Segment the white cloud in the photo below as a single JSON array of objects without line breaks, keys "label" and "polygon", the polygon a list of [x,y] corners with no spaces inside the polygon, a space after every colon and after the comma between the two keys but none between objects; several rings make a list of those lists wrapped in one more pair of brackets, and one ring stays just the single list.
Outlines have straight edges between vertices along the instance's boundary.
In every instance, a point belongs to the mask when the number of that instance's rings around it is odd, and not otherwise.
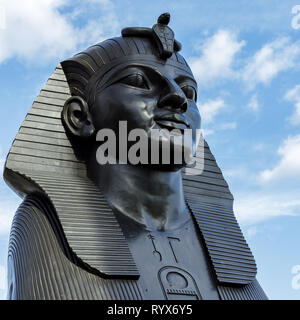
[{"label": "white cloud", "polygon": [[10,231],[12,220],[15,212],[20,203],[20,202],[9,200],[0,200],[0,235],[8,235]]},{"label": "white cloud", "polygon": [[253,95],[250,100],[249,105],[248,103],[248,108],[252,110],[253,112],[257,112],[258,111],[260,106],[258,102],[257,95]]},{"label": "white cloud", "polygon": [[[237,125],[236,122],[225,122],[227,123],[222,123],[215,126],[216,129],[221,130],[232,130],[236,129]],[[215,133],[215,130],[210,128],[202,128],[202,130],[204,137],[206,137]]]},{"label": "white cloud", "polygon": [[249,238],[254,236],[258,233],[258,229],[257,226],[251,226],[251,227],[247,229],[247,235]]},{"label": "white cloud", "polygon": [[270,194],[262,191],[260,192],[250,192],[246,194],[235,193],[234,210],[235,214],[239,222],[240,223],[245,226],[250,225],[267,220],[277,217],[282,216],[289,216],[300,215],[300,205],[299,190],[295,190],[292,192],[278,192]]},{"label": "white cloud", "polygon": [[202,86],[213,84],[217,81],[234,77],[234,72],[232,68],[235,56],[241,49],[245,43],[244,41],[238,41],[236,35],[227,30],[220,30],[211,37],[207,39],[200,47],[202,54],[200,57],[193,57],[189,60],[190,66],[199,85]]},{"label": "white cloud", "polygon": [[294,125],[299,125],[300,123],[300,85],[296,85],[296,86],[288,91],[285,96],[285,99],[294,103],[294,107],[295,109],[293,114],[289,119],[290,123]]},{"label": "white cloud", "polygon": [[2,265],[0,265],[0,290],[6,290],[7,285],[6,276],[6,268]]},{"label": "white cloud", "polygon": [[249,178],[252,178],[248,168],[244,165],[235,165],[235,166],[229,169],[227,169],[223,170],[223,174],[226,179],[242,179],[244,180],[246,176],[249,182]]},{"label": "white cloud", "polygon": [[7,295],[6,290],[1,293],[0,291],[0,300],[6,300]]},{"label": "white cloud", "polygon": [[[261,83],[265,85],[269,84],[279,73],[287,70],[299,64],[297,61],[300,55],[300,41],[292,42],[290,38],[286,37],[280,37],[271,42],[267,43],[252,56],[247,59],[244,63],[244,67],[239,68],[234,68],[237,56],[245,44],[245,40],[239,41],[237,35],[227,30],[220,30],[212,36],[206,39],[202,45],[195,48],[201,52],[200,57],[193,57],[189,59],[190,66],[198,82],[199,86],[209,86],[218,84],[220,80],[228,79],[233,80],[237,80],[242,79],[249,90],[255,89],[256,85]],[[259,103],[255,94],[250,101],[248,107],[254,111],[259,110]]]},{"label": "white cloud", "polygon": [[225,122],[227,123],[223,123],[219,125],[218,124],[218,128],[221,130],[235,130],[237,126],[237,123],[235,122]]},{"label": "white cloud", "polygon": [[[9,192],[9,195],[6,195],[6,192],[2,193],[1,191],[0,204],[0,236],[5,235],[9,235],[11,226],[12,220],[17,208],[20,204],[21,202],[20,198],[16,195]],[[0,171],[1,177],[3,174],[4,164],[6,159],[1,157],[2,155],[2,149],[0,145]],[[0,182],[4,184],[4,180],[0,181]],[[5,186],[5,190],[7,190],[7,186]],[[1,184],[0,187],[2,187]]]},{"label": "white cloud", "polygon": [[261,182],[266,183],[264,182],[269,182],[289,180],[289,182],[296,179],[298,182],[300,177],[300,134],[295,136],[289,136],[281,145],[278,149],[277,153],[281,158],[278,164],[272,169],[268,169],[261,172],[259,177]]},{"label": "white cloud", "polygon": [[[300,216],[300,187],[299,183],[300,173],[300,134],[286,139],[277,150],[281,158],[277,166],[270,170],[266,170],[258,174],[249,170],[246,166],[238,165],[229,170],[224,170],[223,174],[227,181],[233,181],[238,180],[238,188],[234,193],[234,211],[239,222],[244,226],[252,226],[260,222],[282,216]],[[249,186],[252,185],[256,188],[246,191],[240,191],[240,187],[246,182]],[[254,150],[263,150],[267,147],[261,143],[253,146]],[[257,228],[252,228],[247,231],[248,236],[254,236],[257,232]],[[273,183],[276,181],[280,182],[279,184]],[[266,182],[271,182],[271,184],[266,184]],[[295,180],[295,184],[291,183]],[[256,184],[260,181],[260,185]]]},{"label": "white cloud", "polygon": [[281,37],[272,42],[266,44],[258,51],[255,54],[248,62],[245,68],[242,73],[242,77],[245,82],[250,89],[253,89],[257,84],[261,83],[265,85],[269,83],[274,78],[278,75],[278,73],[289,69],[295,66],[295,60],[299,57],[300,51],[300,46],[299,42],[292,43],[289,38],[285,37]]},{"label": "white cloud", "polygon": [[205,138],[206,136],[214,134],[214,130],[210,129],[202,129],[202,133]]},{"label": "white cloud", "polygon": [[[0,174],[2,177],[5,162],[5,159],[4,158],[0,158]],[[1,155],[1,150],[0,153]]]},{"label": "white cloud", "polygon": [[91,43],[96,41],[100,41],[109,34],[115,31],[116,26],[118,23],[114,11],[113,5],[108,0],[96,1],[89,0],[82,4],[76,1],[72,10],[80,14],[88,7],[89,3],[94,6],[98,4],[97,10],[99,13],[97,19],[87,19],[87,23],[80,28],[76,27],[72,24],[72,12],[63,14],[59,10],[69,6],[71,1],[65,0],[28,0],[24,1],[12,0],[3,0],[2,5],[5,9],[6,29],[0,31],[0,62],[13,57],[23,59],[27,61],[36,62],[53,58],[61,58],[68,53],[74,53],[78,46]]},{"label": "white cloud", "polygon": [[266,147],[264,143],[255,143],[252,148],[253,148],[254,151],[264,151]]},{"label": "white cloud", "polygon": [[202,104],[203,103],[198,103],[198,105],[202,119],[202,123],[205,125],[212,122],[217,115],[225,106],[225,104],[223,100],[221,99],[218,99],[214,100],[209,100],[206,102]]}]

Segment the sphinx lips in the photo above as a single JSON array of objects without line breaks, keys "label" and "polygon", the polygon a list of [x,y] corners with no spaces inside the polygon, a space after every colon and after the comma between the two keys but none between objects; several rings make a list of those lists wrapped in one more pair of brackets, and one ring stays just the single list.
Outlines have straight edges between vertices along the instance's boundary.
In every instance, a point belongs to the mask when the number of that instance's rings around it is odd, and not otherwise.
[{"label": "sphinx lips", "polygon": [[191,128],[189,124],[184,117],[178,114],[168,114],[166,115],[160,115],[154,118],[155,121],[159,126],[168,128],[173,129],[178,129],[182,131],[183,130]]}]

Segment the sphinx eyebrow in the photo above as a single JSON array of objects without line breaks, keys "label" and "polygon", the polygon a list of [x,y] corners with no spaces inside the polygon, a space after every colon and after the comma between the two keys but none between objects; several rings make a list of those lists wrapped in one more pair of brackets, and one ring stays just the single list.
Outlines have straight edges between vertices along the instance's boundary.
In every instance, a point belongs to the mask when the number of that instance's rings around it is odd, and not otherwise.
[{"label": "sphinx eyebrow", "polygon": [[[136,68],[136,66],[127,66],[123,68],[115,70],[109,77],[105,82],[105,84],[99,88],[97,86],[97,93],[100,88],[100,91],[120,80],[125,77],[132,74],[138,73],[144,76],[145,73],[140,69],[142,68]],[[139,69],[137,70],[129,70],[132,68]]]},{"label": "sphinx eyebrow", "polygon": [[124,76],[130,75],[133,74],[138,74],[145,75],[144,69],[136,66],[129,66],[131,67],[127,67],[119,71],[114,74],[113,74],[112,78],[120,79],[121,78]]},{"label": "sphinx eyebrow", "polygon": [[180,75],[174,79],[177,83],[180,82],[192,82],[192,83],[197,89],[197,83],[193,77],[192,76],[184,75]]}]

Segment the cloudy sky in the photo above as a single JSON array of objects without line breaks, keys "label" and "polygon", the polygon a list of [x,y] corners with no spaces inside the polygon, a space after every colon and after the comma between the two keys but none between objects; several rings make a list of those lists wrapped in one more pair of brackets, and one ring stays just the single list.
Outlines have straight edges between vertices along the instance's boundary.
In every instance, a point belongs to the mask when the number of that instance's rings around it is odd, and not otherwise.
[{"label": "cloudy sky", "polygon": [[[199,84],[198,99],[206,138],[221,168],[235,198],[235,212],[258,264],[258,278],[270,299],[300,299],[300,283],[297,279],[300,269],[300,237],[299,232],[300,216],[300,14],[298,20],[297,13],[300,9],[295,0],[226,0],[152,1],[136,0],[0,0],[0,105],[1,111],[0,140],[0,164],[2,169],[9,148],[34,99],[45,82],[60,61],[95,43],[112,36],[118,36],[122,27],[135,26],[152,26],[161,12],[171,12],[171,25],[178,39],[183,45],[182,53],[188,61]],[[6,258],[10,224],[20,199],[0,180],[0,298],[5,298],[6,288]]]}]

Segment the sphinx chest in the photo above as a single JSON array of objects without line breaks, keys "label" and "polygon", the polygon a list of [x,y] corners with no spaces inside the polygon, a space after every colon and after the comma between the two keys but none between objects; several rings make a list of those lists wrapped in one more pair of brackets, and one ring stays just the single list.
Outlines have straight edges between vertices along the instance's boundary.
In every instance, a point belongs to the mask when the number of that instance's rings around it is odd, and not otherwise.
[{"label": "sphinx chest", "polygon": [[[122,227],[131,252],[140,273],[139,283],[144,295],[146,299],[157,299],[180,300],[220,299],[217,290],[216,281],[211,271],[210,263],[199,233],[191,219],[176,229],[164,231],[149,231],[136,224],[131,224],[129,229],[127,219],[123,217],[119,220]],[[130,233],[125,231],[130,229]]]}]

